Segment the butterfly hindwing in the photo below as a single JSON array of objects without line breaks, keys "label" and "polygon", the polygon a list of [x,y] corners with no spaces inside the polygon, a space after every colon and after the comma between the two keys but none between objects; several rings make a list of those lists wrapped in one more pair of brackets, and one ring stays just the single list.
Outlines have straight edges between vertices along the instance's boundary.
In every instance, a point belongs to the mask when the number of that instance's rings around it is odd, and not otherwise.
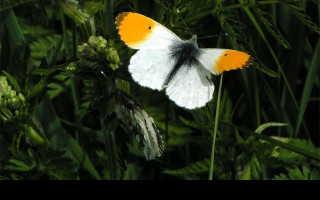
[{"label": "butterfly hindwing", "polygon": [[135,49],[159,49],[168,48],[172,43],[176,41],[183,41],[171,31],[162,25],[155,21],[143,15],[136,13],[128,12],[124,12],[119,14],[116,18],[116,24],[121,40],[125,42],[128,47]]},{"label": "butterfly hindwing", "polygon": [[166,93],[172,101],[174,101],[178,106],[187,108],[188,109],[193,109],[197,108],[202,107],[208,102],[212,99],[213,91],[214,93],[214,86],[211,80],[211,75],[209,71],[205,69],[201,64],[195,64],[191,66],[187,65],[182,65],[175,75],[169,83],[166,89]]}]

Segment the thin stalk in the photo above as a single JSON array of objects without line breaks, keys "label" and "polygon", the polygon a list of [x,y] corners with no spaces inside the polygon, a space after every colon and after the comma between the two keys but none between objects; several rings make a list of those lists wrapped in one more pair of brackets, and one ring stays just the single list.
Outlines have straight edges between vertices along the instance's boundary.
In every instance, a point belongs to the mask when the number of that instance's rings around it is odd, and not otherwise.
[{"label": "thin stalk", "polygon": [[65,46],[66,60],[70,60],[71,54],[71,53],[69,49],[68,38],[67,34],[67,30],[65,18],[64,14],[61,8],[60,7],[61,23],[62,23],[63,37],[64,38],[63,41]]},{"label": "thin stalk", "polygon": [[[252,22],[261,37],[265,43],[271,54],[284,80],[286,86],[289,92],[293,102],[297,110],[299,109],[298,103],[297,102],[294,96],[293,92],[285,74],[274,52],[272,48],[268,42],[265,35],[264,34],[258,23],[255,19],[255,18],[249,9],[244,7],[243,9],[247,14],[249,18]],[[244,3],[244,1],[242,0],[238,1],[241,3]]]},{"label": "thin stalk", "polygon": [[[75,122],[77,126],[80,124],[78,113],[79,113],[80,108],[79,93],[78,95],[77,85],[78,85],[76,80],[73,76],[71,79],[71,87],[72,97],[74,104],[74,110]],[[72,58],[73,60],[76,59],[77,55],[77,45],[76,34],[77,34],[76,30],[76,26],[75,22],[72,22],[72,50],[73,48],[72,54]],[[79,132],[75,130],[75,134],[77,142],[79,142]]]},{"label": "thin stalk", "polygon": [[[244,10],[247,14],[249,18],[252,22],[261,37],[265,43],[275,62],[279,70],[284,81],[286,87],[289,92],[291,98],[295,108],[296,108],[296,111],[299,111],[299,106],[295,98],[294,94],[285,74],[280,63],[279,62],[276,55],[273,50],[271,46],[267,40],[266,37],[263,32],[255,18],[252,13],[248,7],[243,7]],[[308,137],[310,138],[310,136],[304,121],[303,120],[303,124],[306,131]],[[246,3],[242,0],[239,0],[240,4],[244,4]]]},{"label": "thin stalk", "polygon": [[[75,59],[76,55],[76,27],[74,23],[73,25],[72,34],[73,44],[72,49],[73,47],[73,54],[70,50],[68,39],[66,23],[64,14],[61,8],[60,10],[61,18],[63,33],[66,57],[67,62],[68,61],[72,59]],[[78,117],[77,114],[79,110],[80,106],[77,89],[77,84],[75,79],[73,78],[71,78],[71,93],[74,104],[74,108],[75,122],[77,126],[79,123]],[[79,142],[79,134],[77,130],[75,130],[76,141]]]},{"label": "thin stalk", "polygon": [[[169,136],[168,132],[169,128],[169,106],[170,102],[167,100],[166,104],[166,108],[165,121],[165,144],[168,145],[168,140]],[[170,154],[165,154],[167,162],[169,163],[169,157],[168,155]]]},{"label": "thin stalk", "polygon": [[220,106],[221,92],[223,76],[223,74],[222,73],[220,80],[219,89],[218,93],[217,104],[215,116],[214,131],[212,145],[211,157],[210,168],[208,180],[212,180],[213,174],[214,155],[215,149],[215,145],[216,135],[218,127],[218,122]]},{"label": "thin stalk", "polygon": [[105,16],[104,20],[105,20],[106,33],[109,37],[115,30],[115,26],[114,23],[113,12],[114,0],[105,0],[104,2],[106,6],[106,11],[104,15]]},{"label": "thin stalk", "polygon": [[117,180],[116,165],[116,160],[115,143],[114,132],[109,130],[103,130],[104,134],[105,146],[108,157],[108,162],[107,162],[109,170],[110,170],[109,172],[111,180]]},{"label": "thin stalk", "polygon": [[259,93],[256,74],[256,70],[254,67],[253,71],[253,75],[254,87],[254,91],[255,95],[254,98],[256,114],[257,123],[257,127],[259,127],[261,124],[261,119],[260,106]]}]

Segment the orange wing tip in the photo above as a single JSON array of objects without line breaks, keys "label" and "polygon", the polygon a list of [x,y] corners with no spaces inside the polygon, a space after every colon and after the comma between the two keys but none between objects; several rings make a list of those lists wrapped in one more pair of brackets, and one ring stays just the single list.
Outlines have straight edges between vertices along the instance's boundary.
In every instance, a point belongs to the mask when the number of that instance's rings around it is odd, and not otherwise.
[{"label": "orange wing tip", "polygon": [[119,28],[119,27],[121,24],[121,23],[124,19],[130,12],[123,12],[119,14],[118,14],[115,21],[116,27]]},{"label": "orange wing tip", "polygon": [[252,56],[251,56],[246,53],[234,50],[226,50],[218,59],[215,64],[216,67],[215,68],[216,73],[219,74],[225,71],[240,69],[248,66],[252,64],[253,63],[253,59]]},{"label": "orange wing tip", "polygon": [[128,12],[124,12],[122,13],[121,13],[117,16],[115,21],[118,32],[122,41],[126,43],[129,47],[134,47],[147,40],[151,34],[156,25],[156,22],[149,18],[143,15],[136,13]]}]

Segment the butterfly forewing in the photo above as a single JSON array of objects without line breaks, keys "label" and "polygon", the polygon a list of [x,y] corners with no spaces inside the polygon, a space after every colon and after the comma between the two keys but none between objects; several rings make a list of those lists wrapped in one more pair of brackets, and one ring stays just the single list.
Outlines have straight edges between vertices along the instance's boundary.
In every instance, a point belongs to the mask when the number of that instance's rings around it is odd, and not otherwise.
[{"label": "butterfly forewing", "polygon": [[240,69],[249,65],[252,64],[252,57],[246,53],[234,50],[227,49],[209,48],[200,48],[200,55],[198,59],[201,64],[208,70],[212,73],[215,74],[221,74],[222,72],[236,69]]},{"label": "butterfly forewing", "polygon": [[137,49],[160,49],[167,48],[174,42],[183,41],[171,31],[162,25],[152,19],[137,13],[128,12],[124,12],[119,14],[116,18],[116,24],[121,40],[125,42],[130,48]]},{"label": "butterfly forewing", "polygon": [[143,86],[153,89],[159,90],[163,89],[165,81],[169,74],[172,70],[174,65],[175,65],[175,61],[170,57],[170,51],[167,47],[167,49],[158,50],[154,49],[141,49],[131,58],[129,67],[129,71],[131,74],[133,79],[138,83]]}]

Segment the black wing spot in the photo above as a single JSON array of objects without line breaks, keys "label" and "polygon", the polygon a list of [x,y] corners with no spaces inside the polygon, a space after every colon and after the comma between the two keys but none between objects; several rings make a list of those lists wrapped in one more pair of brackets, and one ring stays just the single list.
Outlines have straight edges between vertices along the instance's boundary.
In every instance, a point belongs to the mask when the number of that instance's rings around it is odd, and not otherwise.
[{"label": "black wing spot", "polygon": [[151,26],[149,26],[148,29],[151,30]]},{"label": "black wing spot", "polygon": [[227,54],[223,55],[226,56],[227,56]]}]

